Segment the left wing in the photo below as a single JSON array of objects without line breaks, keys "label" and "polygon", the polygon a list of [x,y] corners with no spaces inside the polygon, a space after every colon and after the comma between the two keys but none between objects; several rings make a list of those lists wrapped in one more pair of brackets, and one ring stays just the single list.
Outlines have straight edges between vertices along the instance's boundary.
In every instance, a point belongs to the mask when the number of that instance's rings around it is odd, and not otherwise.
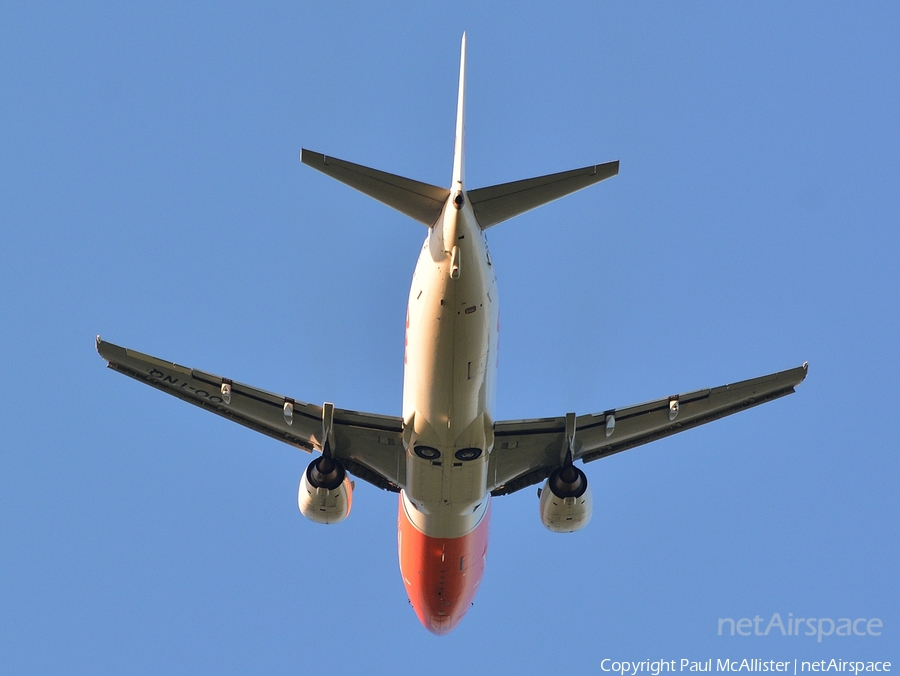
[{"label": "left wing", "polygon": [[[112,369],[256,431],[309,452],[321,449],[324,442],[323,421],[323,407],[261,390],[218,376],[165,361],[103,341],[97,336],[96,348]],[[397,492],[405,485],[405,456],[402,444],[402,418],[334,409],[333,423],[334,445],[332,452],[350,473],[382,489]]]},{"label": "left wing", "polygon": [[[671,396],[635,406],[579,416],[575,420],[573,459],[590,462],[723,417],[792,393],[797,385],[806,378],[808,367],[805,363],[800,367],[724,386]],[[566,435],[566,416],[562,417],[498,422],[494,427],[495,444],[489,460],[488,475],[489,488],[493,495],[505,495],[540,482],[561,464],[568,446]]]}]

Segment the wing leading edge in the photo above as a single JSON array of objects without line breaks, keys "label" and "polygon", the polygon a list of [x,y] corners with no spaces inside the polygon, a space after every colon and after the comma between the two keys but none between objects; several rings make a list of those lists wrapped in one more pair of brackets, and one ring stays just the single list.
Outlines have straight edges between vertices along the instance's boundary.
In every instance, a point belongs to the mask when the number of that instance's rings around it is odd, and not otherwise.
[{"label": "wing leading edge", "polygon": [[[792,393],[807,375],[808,364],[796,368],[719,387],[671,396],[634,406],[577,416],[573,459],[589,462],[692,428]],[[550,418],[497,422],[494,428],[495,444],[488,469],[489,487],[493,495],[505,495],[542,481],[559,465],[565,445],[565,416]]]},{"label": "wing leading edge", "polygon": [[[96,348],[112,369],[251,429],[306,451],[321,450],[323,438],[323,407],[275,394],[195,369],[185,367],[103,341],[97,337]],[[382,489],[397,492],[405,485],[405,462],[402,441],[402,419],[335,408],[333,423],[335,449],[331,451],[352,474]]]}]

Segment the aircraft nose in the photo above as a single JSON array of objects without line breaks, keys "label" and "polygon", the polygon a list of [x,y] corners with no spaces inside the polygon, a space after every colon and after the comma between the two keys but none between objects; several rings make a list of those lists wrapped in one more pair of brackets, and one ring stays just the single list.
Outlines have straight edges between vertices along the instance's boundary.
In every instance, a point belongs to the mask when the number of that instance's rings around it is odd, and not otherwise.
[{"label": "aircraft nose", "polygon": [[430,619],[430,625],[425,627],[431,632],[436,635],[444,635],[448,633],[453,629],[454,625],[451,625],[450,618],[445,616],[432,615]]},{"label": "aircraft nose", "polygon": [[420,623],[430,632],[436,635],[445,635],[457,626],[470,607],[483,575],[487,542],[489,518],[486,512],[481,522],[468,534],[452,538],[442,538],[427,536],[412,525],[407,516],[401,495],[398,525],[398,540],[401,575],[411,604]]},{"label": "aircraft nose", "polygon": [[419,616],[420,621],[427,630],[436,635],[444,635],[452,631],[459,623],[465,613],[465,609],[458,607],[460,604],[451,604],[440,601],[435,604],[429,604],[422,608],[422,612]]}]

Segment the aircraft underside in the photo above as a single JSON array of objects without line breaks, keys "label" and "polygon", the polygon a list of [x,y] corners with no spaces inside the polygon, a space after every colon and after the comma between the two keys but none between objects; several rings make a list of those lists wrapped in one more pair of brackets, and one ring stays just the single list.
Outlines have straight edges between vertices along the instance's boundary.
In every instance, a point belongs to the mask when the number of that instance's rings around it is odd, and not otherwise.
[{"label": "aircraft underside", "polygon": [[398,547],[400,568],[407,594],[420,622],[431,632],[444,635],[457,625],[471,605],[484,575],[492,499],[540,483],[538,511],[543,525],[555,532],[574,532],[588,524],[593,508],[587,475],[575,462],[587,463],[790,394],[806,376],[807,365],[731,384],[663,397],[643,404],[579,415],[572,413],[537,419],[495,421],[493,415],[499,328],[499,303],[493,265],[487,246],[485,230],[507,219],[618,174],[618,161],[468,191],[464,182],[465,39],[463,35],[458,91],[456,132],[451,188],[442,188],[303,149],[302,162],[398,210],[428,228],[412,281],[407,309],[402,416],[388,416],[337,408],[332,403],[312,404],[159,359],[97,339],[97,349],[109,367],[153,387],[316,456],[303,473],[297,493],[300,513],[317,523],[340,523],[351,511],[354,485],[349,474],[398,495]]}]

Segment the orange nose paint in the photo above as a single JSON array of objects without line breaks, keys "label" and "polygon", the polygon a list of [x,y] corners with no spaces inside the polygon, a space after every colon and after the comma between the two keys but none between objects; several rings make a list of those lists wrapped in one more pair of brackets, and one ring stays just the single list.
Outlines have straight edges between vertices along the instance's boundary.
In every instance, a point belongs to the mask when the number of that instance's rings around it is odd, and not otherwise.
[{"label": "orange nose paint", "polygon": [[409,599],[422,625],[434,634],[446,634],[456,627],[471,605],[483,575],[488,541],[490,506],[477,527],[464,536],[455,538],[433,538],[421,532],[409,520],[405,512],[401,498],[398,521],[399,549],[400,568]]}]

